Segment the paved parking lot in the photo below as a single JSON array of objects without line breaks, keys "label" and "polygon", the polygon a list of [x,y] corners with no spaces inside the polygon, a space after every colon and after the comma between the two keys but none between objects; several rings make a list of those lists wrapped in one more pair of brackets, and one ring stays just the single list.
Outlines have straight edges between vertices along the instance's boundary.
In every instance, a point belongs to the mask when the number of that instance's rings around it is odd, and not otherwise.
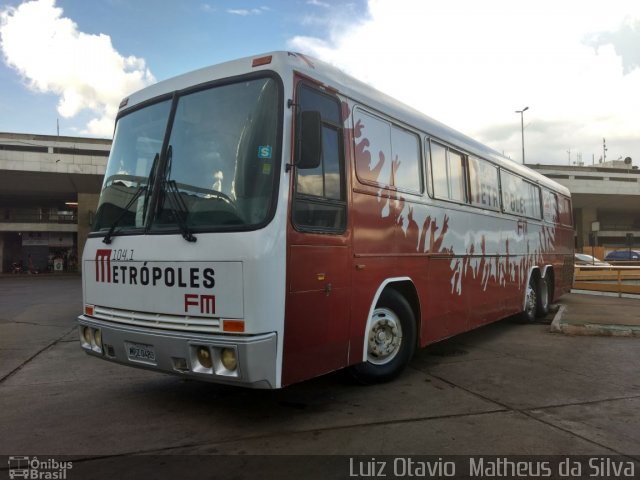
[{"label": "paved parking lot", "polygon": [[84,354],[78,345],[74,319],[81,307],[81,277],[26,276],[0,277],[0,455],[53,455],[88,456],[83,465],[115,458],[124,459],[137,454],[203,454],[472,455],[624,455],[640,461],[640,338],[628,337],[573,336],[549,333],[549,322],[527,325],[505,320],[419,351],[405,375],[390,384],[366,387],[354,385],[340,372],[277,391],[258,391],[195,382],[104,362]]}]

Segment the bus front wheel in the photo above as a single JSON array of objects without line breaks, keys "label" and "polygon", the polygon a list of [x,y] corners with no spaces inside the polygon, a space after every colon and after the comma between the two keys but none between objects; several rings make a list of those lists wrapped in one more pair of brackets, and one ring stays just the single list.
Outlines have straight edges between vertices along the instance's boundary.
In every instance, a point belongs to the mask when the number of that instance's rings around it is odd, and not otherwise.
[{"label": "bus front wheel", "polygon": [[366,384],[371,384],[389,381],[398,376],[410,361],[415,350],[416,340],[416,324],[413,311],[405,298],[393,289],[387,289],[382,294],[368,324],[367,337],[367,360],[350,368],[351,373],[357,381]]}]

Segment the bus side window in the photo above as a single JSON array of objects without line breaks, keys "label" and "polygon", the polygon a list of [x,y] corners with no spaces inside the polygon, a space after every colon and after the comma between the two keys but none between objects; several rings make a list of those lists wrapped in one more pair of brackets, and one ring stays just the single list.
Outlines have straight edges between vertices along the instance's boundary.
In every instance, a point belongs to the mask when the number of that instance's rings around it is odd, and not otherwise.
[{"label": "bus side window", "polygon": [[336,97],[320,92],[304,84],[300,86],[299,97],[300,112],[312,110],[320,112],[322,120],[322,158],[319,166],[311,169],[295,168],[295,193],[293,207],[293,222],[298,230],[337,233],[344,231],[346,224],[346,204],[344,164],[340,118],[340,105]]},{"label": "bus side window", "polygon": [[355,154],[356,176],[361,183],[374,185],[389,189],[405,191],[415,193],[422,193],[422,174],[420,144],[418,136],[412,132],[375,115],[369,113],[360,108],[356,108],[353,115],[354,125],[357,132],[355,139]]},{"label": "bus side window", "polygon": [[420,149],[418,137],[413,133],[393,125],[391,128],[391,141],[393,173],[393,186],[401,190],[405,190],[420,193],[422,192],[422,181]]},{"label": "bus side window", "polygon": [[569,199],[565,197],[560,197],[559,206],[559,220],[562,225],[571,226],[573,225],[572,218],[571,203]]},{"label": "bus side window", "polygon": [[471,156],[469,157],[470,193],[470,203],[478,207],[500,211],[499,188],[499,176],[497,167],[484,160]]},{"label": "bus side window", "polygon": [[449,176],[449,199],[464,203],[466,200],[466,194],[465,190],[466,178],[464,168],[464,156],[457,152],[450,150],[448,152]]},{"label": "bus side window", "polygon": [[430,157],[431,161],[431,171],[433,190],[433,195],[438,198],[449,198],[448,177],[447,170],[446,147],[443,146],[435,142],[431,141],[431,153]]},{"label": "bus side window", "polygon": [[531,183],[516,175],[502,169],[500,172],[502,189],[503,212],[536,219],[541,219],[542,215],[540,203],[540,187]]},{"label": "bus side window", "polygon": [[530,205],[529,210],[531,217],[537,219],[542,219],[541,202],[541,196],[540,187],[529,182],[525,182],[528,188],[528,200]]},{"label": "bus side window", "polygon": [[529,216],[527,209],[528,204],[523,179],[505,170],[501,170],[502,200],[503,208],[504,212],[522,216]]},{"label": "bus side window", "polygon": [[437,198],[453,200],[459,202],[466,202],[466,174],[464,164],[465,160],[465,156],[458,152],[452,150],[434,141],[431,141],[431,171],[433,186],[433,194]]},{"label": "bus side window", "polygon": [[543,188],[543,217],[546,222],[553,223],[557,223],[559,218],[558,211],[558,203],[556,195],[552,192],[551,192]]}]

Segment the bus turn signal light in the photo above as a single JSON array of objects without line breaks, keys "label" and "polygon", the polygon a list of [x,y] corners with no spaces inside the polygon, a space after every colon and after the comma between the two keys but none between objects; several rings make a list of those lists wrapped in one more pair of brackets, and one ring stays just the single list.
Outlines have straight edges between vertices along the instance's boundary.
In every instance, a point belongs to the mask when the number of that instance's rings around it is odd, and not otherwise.
[{"label": "bus turn signal light", "polygon": [[245,324],[243,320],[223,320],[223,331],[228,332],[243,333],[245,330]]},{"label": "bus turn signal light", "polygon": [[89,316],[94,316],[94,314],[95,310],[93,305],[85,305],[84,309],[84,313]]}]

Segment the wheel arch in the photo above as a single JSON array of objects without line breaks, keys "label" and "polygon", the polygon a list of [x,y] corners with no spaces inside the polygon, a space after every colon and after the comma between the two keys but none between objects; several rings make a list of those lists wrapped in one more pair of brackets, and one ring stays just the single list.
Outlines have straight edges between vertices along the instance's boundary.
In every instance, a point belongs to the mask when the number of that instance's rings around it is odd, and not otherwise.
[{"label": "wheel arch", "polygon": [[387,289],[393,289],[405,298],[409,304],[413,312],[416,325],[416,341],[420,343],[421,311],[419,299],[415,285],[413,281],[410,277],[393,277],[384,280],[379,286],[372,300],[369,310],[367,319],[363,333],[363,353],[362,362],[367,361],[367,343],[368,337],[367,333],[371,325],[374,310],[377,305],[382,294]]}]

